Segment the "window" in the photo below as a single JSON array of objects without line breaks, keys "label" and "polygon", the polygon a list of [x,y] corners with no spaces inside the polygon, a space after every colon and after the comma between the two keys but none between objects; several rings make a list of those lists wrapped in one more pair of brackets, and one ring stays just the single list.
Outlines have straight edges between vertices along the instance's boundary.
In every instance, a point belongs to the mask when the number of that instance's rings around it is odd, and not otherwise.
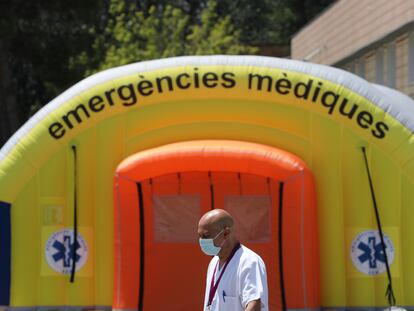
[{"label": "window", "polygon": [[197,227],[200,215],[200,197],[197,195],[153,195],[154,219],[154,241],[160,243],[194,243],[195,239],[195,231]]},{"label": "window", "polygon": [[409,83],[414,83],[414,33],[410,33],[408,40],[408,71],[409,69],[408,75]]},{"label": "window", "polygon": [[355,62],[351,62],[348,67],[348,71],[352,72],[350,73],[355,73],[356,71],[355,66]]},{"label": "window", "polygon": [[360,77],[365,78],[365,63],[364,58],[362,58],[358,60],[357,65],[357,73]]},{"label": "window", "polygon": [[375,75],[375,79],[376,83],[380,84],[384,84],[384,51],[382,47],[376,51],[376,58]]},{"label": "window", "polygon": [[396,50],[395,43],[392,43],[388,46],[387,51],[387,85],[392,88],[396,88]]},{"label": "window", "polygon": [[270,195],[228,195],[230,196],[225,196],[224,207],[233,217],[237,225],[236,230],[238,236],[242,242],[259,243],[263,243],[270,242],[271,238],[271,215],[272,203]]}]

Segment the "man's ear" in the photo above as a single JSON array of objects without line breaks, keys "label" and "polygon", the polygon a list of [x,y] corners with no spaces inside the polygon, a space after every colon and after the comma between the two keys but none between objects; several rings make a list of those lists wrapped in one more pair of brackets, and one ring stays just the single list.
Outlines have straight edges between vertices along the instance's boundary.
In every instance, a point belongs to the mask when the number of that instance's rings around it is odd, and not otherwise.
[{"label": "man's ear", "polygon": [[227,228],[224,228],[223,236],[227,238],[230,234],[231,233],[231,229],[229,227],[225,227]]}]

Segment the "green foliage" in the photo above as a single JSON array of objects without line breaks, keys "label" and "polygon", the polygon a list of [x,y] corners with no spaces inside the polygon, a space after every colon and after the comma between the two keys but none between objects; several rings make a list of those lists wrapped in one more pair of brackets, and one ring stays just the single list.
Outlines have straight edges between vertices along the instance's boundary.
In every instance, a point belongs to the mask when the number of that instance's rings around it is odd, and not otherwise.
[{"label": "green foliage", "polygon": [[336,0],[275,0],[273,3],[273,17],[276,22],[274,30],[274,40],[288,43],[293,35],[314,18],[321,11]]},{"label": "green foliage", "polygon": [[232,25],[230,16],[220,16],[217,12],[217,0],[210,0],[201,11],[197,20],[183,9],[169,5],[152,5],[146,10],[139,10],[136,4],[123,0],[112,0],[109,9],[109,20],[102,34],[97,36],[93,46],[93,53],[84,52],[79,56],[72,59],[72,66],[83,66],[87,68],[86,75],[108,68],[139,61],[185,55],[237,54],[253,54],[257,49],[240,43],[240,32]]},{"label": "green foliage", "polygon": [[80,50],[86,50],[90,44],[91,34],[86,30],[97,22],[96,13],[101,10],[100,1],[94,0],[27,1],[22,0],[0,0],[0,32],[2,44],[0,53],[4,54],[8,74],[0,78],[3,82],[9,84],[10,92],[18,104],[19,119],[25,120],[32,113],[79,79],[79,72],[68,70],[68,59]]},{"label": "green foliage", "polygon": [[252,45],[261,44],[288,44],[293,34],[306,24],[317,14],[323,9],[336,0],[238,0],[221,0],[218,4],[218,11],[220,15],[229,15],[234,26],[240,30],[241,36],[240,35],[241,42]]},{"label": "green foliage", "polygon": [[191,32],[187,37],[187,53],[196,55],[223,54],[240,54],[244,53],[249,54],[253,53],[257,50],[251,47],[242,45],[240,42],[240,31],[236,30],[229,16],[220,17],[216,11],[217,1],[209,1],[206,8],[201,12],[201,24],[196,24],[191,28]]},{"label": "green foliage", "polygon": [[0,111],[7,112],[0,115],[0,145],[32,114],[53,98],[86,75],[111,67],[138,61],[182,55],[237,54],[251,54],[257,52],[252,46],[263,44],[288,44],[290,37],[322,9],[335,0],[111,0],[70,0],[48,1],[0,0],[0,96],[5,100],[0,103]]}]

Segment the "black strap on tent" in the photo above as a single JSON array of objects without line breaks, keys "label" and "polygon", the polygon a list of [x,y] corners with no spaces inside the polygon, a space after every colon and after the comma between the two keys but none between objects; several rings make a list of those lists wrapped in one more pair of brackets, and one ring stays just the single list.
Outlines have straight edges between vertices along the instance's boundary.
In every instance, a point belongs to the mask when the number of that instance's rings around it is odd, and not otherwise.
[{"label": "black strap on tent", "polygon": [[279,192],[278,223],[278,242],[279,264],[280,286],[281,293],[281,297],[282,311],[286,311],[286,299],[284,282],[283,263],[283,201],[284,183],[280,182],[279,188]]},{"label": "black strap on tent", "polygon": [[208,175],[210,183],[210,190],[211,206],[211,210],[215,209],[214,191],[214,186],[212,180],[212,175],[210,171],[209,170]]},{"label": "black strap on tent", "polygon": [[145,238],[144,233],[145,235],[144,218],[144,204],[142,187],[142,183],[137,183],[138,198],[139,204],[139,211],[140,233],[140,275],[139,282],[138,305],[138,310],[143,310],[144,287],[144,282],[145,252],[144,254],[145,248]]},{"label": "black strap on tent", "polygon": [[75,145],[72,145],[73,156],[74,170],[74,177],[73,175],[74,181],[74,200],[73,223],[73,236],[72,257],[72,265],[71,269],[70,282],[73,283],[75,282],[76,265],[77,247],[78,243],[77,237],[78,233],[78,219],[77,211],[78,207],[77,174],[77,150]]},{"label": "black strap on tent", "polygon": [[377,225],[380,237],[382,250],[384,255],[385,262],[388,279],[388,284],[386,292],[386,296],[390,307],[396,305],[396,300],[393,289],[392,284],[392,278],[388,258],[386,251],[386,247],[384,239],[384,236],[382,228],[378,209],[373,185],[367,158],[366,151],[365,147],[362,147],[362,150],[364,158],[367,174],[369,182],[371,194],[372,199],[376,218]]}]

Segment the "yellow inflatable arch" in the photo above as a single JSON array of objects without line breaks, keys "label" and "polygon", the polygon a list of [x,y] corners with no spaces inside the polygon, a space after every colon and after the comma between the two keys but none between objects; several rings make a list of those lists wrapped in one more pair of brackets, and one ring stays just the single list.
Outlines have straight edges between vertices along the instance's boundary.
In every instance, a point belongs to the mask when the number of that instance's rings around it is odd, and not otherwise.
[{"label": "yellow inflatable arch", "polygon": [[[371,84],[360,78],[335,68],[283,59],[249,56],[203,56],[173,58],[133,64],[104,71],[79,82],[40,110],[0,150],[0,307],[9,310],[43,310],[124,309],[121,302],[115,302],[114,283],[117,277],[114,273],[114,227],[114,174],[122,161],[141,152],[173,143],[205,140],[249,142],[281,149],[302,160],[313,175],[317,208],[319,254],[320,274],[317,280],[320,294],[318,306],[297,302],[291,297],[273,309],[369,309],[387,306],[389,302],[385,294],[391,278],[393,293],[399,305],[414,308],[414,135],[414,102],[407,97],[387,88]],[[165,300],[165,309],[182,310],[179,305]],[[376,219],[376,210],[382,226],[383,244]],[[192,243],[197,244],[196,227]],[[382,246],[388,250],[385,257]],[[388,278],[386,260],[390,269]]]}]

